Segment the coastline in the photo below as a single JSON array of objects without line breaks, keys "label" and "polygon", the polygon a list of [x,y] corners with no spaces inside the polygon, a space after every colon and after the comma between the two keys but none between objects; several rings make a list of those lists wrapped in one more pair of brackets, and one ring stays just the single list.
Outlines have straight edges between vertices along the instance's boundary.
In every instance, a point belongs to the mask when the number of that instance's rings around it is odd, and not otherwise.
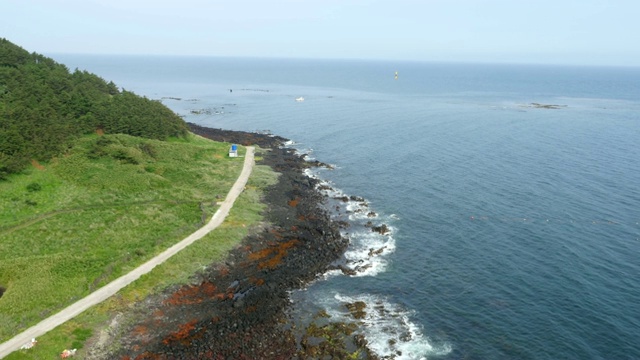
[{"label": "coastline", "polygon": [[[307,329],[297,329],[295,320],[290,318],[287,311],[290,304],[289,292],[301,288],[331,268],[347,248],[348,240],[340,235],[340,227],[345,225],[332,221],[323,206],[326,197],[315,188],[319,181],[304,174],[306,168],[323,165],[317,162],[308,162],[293,150],[282,147],[287,139],[271,135],[206,128],[190,123],[191,132],[209,139],[247,145],[254,144],[264,148],[257,163],[270,166],[280,174],[278,182],[267,189],[264,200],[267,205],[264,225],[250,233],[237,248],[233,249],[222,262],[210,265],[203,273],[195,275],[190,285],[185,285],[151,296],[136,306],[132,320],[117,331],[110,331],[119,350],[111,350],[98,347],[88,353],[88,357],[96,359],[229,359],[276,359],[319,358],[328,354],[342,359],[347,354],[360,354],[360,358],[374,358],[366,348],[366,341],[354,334],[355,325],[335,324],[328,327],[311,326]],[[341,345],[330,345],[329,339],[340,339]],[[324,318],[323,314],[308,314],[319,319]],[[363,311],[356,306],[352,312]]]}]

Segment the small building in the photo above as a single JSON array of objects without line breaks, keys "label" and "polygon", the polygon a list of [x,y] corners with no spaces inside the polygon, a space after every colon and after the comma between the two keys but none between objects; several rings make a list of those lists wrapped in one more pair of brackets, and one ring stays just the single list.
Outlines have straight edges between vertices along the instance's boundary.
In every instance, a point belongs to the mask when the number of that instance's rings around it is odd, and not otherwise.
[{"label": "small building", "polygon": [[229,152],[229,157],[238,157],[238,153],[237,146],[236,144],[232,144],[230,149]]}]

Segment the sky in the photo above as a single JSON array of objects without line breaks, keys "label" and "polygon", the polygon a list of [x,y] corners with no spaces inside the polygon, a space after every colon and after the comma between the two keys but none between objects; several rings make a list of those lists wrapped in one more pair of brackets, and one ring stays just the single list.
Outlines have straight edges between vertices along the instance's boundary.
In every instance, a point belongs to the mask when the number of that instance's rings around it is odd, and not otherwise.
[{"label": "sky", "polygon": [[66,53],[91,54],[122,54],[354,59],[584,65],[640,66],[640,0],[225,0],[0,0],[0,36],[30,51],[48,55]]}]

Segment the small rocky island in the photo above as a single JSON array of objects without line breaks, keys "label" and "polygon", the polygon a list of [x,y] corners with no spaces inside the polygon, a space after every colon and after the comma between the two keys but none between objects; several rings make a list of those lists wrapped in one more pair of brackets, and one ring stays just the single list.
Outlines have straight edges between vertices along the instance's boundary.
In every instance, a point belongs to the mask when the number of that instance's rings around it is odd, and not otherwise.
[{"label": "small rocky island", "polygon": [[568,107],[565,105],[547,104],[535,103],[536,102],[525,105],[521,105],[524,107],[542,109],[560,109]]}]

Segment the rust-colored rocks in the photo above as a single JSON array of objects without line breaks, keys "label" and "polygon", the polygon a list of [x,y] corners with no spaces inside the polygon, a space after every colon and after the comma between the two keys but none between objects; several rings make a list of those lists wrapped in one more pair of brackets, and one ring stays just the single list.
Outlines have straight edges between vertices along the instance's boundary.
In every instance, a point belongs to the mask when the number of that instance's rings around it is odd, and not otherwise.
[{"label": "rust-colored rocks", "polygon": [[178,331],[172,333],[166,338],[163,341],[164,344],[169,344],[173,342],[179,342],[183,345],[187,346],[191,344],[192,340],[193,340],[202,336],[204,329],[196,330],[196,326],[199,321],[195,319],[187,323],[180,325]]},{"label": "rust-colored rocks", "polygon": [[219,294],[216,293],[217,287],[212,283],[206,281],[197,286],[184,286],[174,293],[167,299],[164,302],[164,304],[173,305],[187,305],[200,303],[207,299],[215,298]]},{"label": "rust-colored rocks", "polygon": [[289,249],[299,244],[301,242],[296,239],[294,239],[289,241],[280,243],[276,246],[267,248],[257,252],[249,254],[249,258],[252,260],[259,260],[258,269],[273,269],[282,263],[282,258],[286,256]]},{"label": "rust-colored rocks", "polygon": [[297,198],[288,201],[288,205],[292,207],[296,207],[300,201],[300,199],[299,197],[295,197]]}]

